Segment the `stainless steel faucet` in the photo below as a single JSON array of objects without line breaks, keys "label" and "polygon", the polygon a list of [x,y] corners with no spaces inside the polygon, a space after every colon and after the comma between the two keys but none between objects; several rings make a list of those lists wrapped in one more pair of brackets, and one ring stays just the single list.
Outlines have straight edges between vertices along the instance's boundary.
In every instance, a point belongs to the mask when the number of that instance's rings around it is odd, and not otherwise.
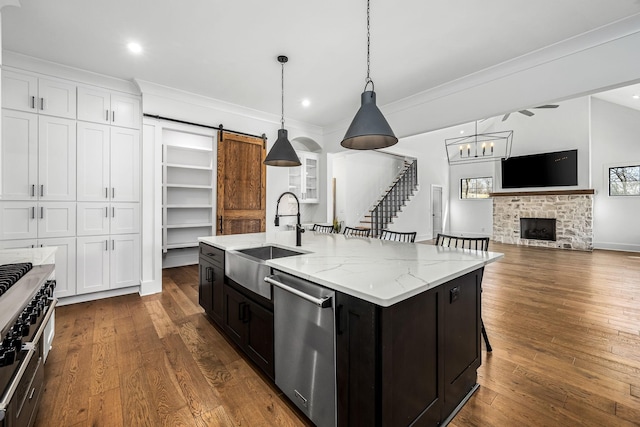
[{"label": "stainless steel faucet", "polygon": [[[277,201],[275,220],[274,222],[275,226],[279,226],[279,217],[297,216],[297,221],[295,229],[296,229],[296,246],[301,246],[301,236],[303,232],[304,234],[305,229],[301,226],[300,213],[300,205],[299,201],[297,197],[294,193],[290,192],[283,192],[279,197]],[[280,215],[278,212],[280,200],[287,194],[293,196],[296,201],[297,205],[297,214],[293,215]]]}]

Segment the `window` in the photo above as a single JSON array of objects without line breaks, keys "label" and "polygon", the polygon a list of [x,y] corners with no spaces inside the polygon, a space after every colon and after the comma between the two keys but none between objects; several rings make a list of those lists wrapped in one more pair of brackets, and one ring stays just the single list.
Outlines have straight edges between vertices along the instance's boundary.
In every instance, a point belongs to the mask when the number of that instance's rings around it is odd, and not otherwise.
[{"label": "window", "polygon": [[489,193],[492,191],[493,187],[492,177],[484,177],[482,178],[467,178],[461,179],[460,190],[461,190],[460,194],[462,199],[484,199],[489,197]]},{"label": "window", "polygon": [[609,170],[609,196],[640,196],[640,165],[636,165],[634,166],[610,167]]}]

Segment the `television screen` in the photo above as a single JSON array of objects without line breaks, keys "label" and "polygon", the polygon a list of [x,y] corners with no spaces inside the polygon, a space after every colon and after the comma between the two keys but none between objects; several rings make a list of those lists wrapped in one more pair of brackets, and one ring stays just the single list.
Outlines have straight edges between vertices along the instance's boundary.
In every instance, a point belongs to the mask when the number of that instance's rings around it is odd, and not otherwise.
[{"label": "television screen", "polygon": [[564,151],[515,157],[510,158],[502,161],[502,188],[539,187],[562,186],[571,186],[578,185],[577,162],[577,150]]}]

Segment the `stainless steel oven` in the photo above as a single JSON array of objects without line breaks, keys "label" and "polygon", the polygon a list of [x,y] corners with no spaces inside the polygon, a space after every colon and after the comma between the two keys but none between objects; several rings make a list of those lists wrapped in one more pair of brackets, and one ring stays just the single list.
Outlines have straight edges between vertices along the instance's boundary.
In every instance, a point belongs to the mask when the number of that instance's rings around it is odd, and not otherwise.
[{"label": "stainless steel oven", "polygon": [[2,330],[0,348],[0,427],[21,427],[33,425],[44,381],[44,335],[46,327],[54,314],[56,302],[53,296],[56,280],[49,280],[54,270],[54,265],[32,266],[28,263],[0,266],[0,326]]}]

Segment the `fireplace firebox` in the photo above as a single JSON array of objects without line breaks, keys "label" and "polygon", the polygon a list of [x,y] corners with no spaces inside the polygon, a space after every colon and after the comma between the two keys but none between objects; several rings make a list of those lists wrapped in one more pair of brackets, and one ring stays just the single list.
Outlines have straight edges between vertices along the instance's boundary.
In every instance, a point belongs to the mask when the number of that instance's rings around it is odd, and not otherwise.
[{"label": "fireplace firebox", "polygon": [[520,218],[520,237],[526,239],[556,241],[556,218]]}]

